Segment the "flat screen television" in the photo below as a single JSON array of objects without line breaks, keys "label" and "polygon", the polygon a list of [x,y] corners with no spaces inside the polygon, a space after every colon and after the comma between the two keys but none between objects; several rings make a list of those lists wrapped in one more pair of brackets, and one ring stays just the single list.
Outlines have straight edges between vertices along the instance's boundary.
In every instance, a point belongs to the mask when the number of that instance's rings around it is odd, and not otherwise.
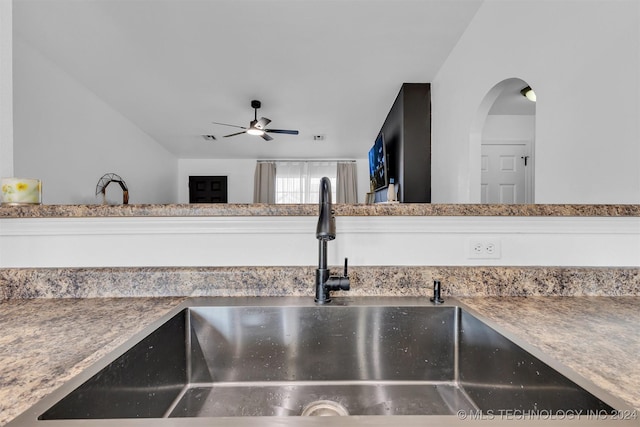
[{"label": "flat screen television", "polygon": [[373,146],[369,151],[369,166],[370,174],[371,190],[374,191],[384,188],[388,186],[388,177],[386,151],[383,134],[381,131],[377,137]]}]

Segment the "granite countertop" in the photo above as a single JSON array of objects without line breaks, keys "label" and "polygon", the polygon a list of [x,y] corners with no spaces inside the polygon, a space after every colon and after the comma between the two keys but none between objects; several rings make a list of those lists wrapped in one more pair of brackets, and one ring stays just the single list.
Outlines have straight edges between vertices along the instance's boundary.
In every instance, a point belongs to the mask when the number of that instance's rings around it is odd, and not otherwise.
[{"label": "granite countertop", "polygon": [[[0,301],[0,329],[4,332],[0,337],[0,425],[3,425],[125,341],[154,320],[166,313],[184,299],[177,298],[98,298],[76,299],[17,299]],[[640,297],[474,297],[459,299],[470,307],[626,402],[636,408],[640,408],[640,334],[636,331],[640,320]]]},{"label": "granite countertop", "polygon": [[[315,216],[318,212],[317,204],[177,204],[97,205],[0,205],[0,218],[45,218],[68,217],[121,217],[214,216]],[[333,204],[336,216],[573,216],[603,216],[607,217],[640,216],[640,204],[607,205],[541,204],[507,204],[422,204],[418,203],[398,204],[383,204],[370,205],[362,204]]]},{"label": "granite countertop", "polygon": [[640,334],[637,329],[640,324],[640,297],[537,297],[489,297],[457,298],[462,302],[516,335],[603,389],[620,398],[640,411]]},{"label": "granite countertop", "polygon": [[147,324],[176,306],[184,298],[111,298],[65,299],[52,298],[48,299],[20,299],[0,301],[0,400],[0,425],[3,425],[34,404],[44,396],[60,386],[124,342]]}]

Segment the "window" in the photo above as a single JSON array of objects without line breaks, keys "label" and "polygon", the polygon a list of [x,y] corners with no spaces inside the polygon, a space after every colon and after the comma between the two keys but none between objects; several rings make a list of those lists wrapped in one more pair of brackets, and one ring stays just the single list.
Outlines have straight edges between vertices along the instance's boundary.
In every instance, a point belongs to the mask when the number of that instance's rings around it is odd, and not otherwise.
[{"label": "window", "polygon": [[331,180],[332,186],[332,200],[336,201],[336,188],[337,162],[323,161],[278,161],[276,164],[276,204],[319,203],[319,189],[320,179],[326,176]]}]

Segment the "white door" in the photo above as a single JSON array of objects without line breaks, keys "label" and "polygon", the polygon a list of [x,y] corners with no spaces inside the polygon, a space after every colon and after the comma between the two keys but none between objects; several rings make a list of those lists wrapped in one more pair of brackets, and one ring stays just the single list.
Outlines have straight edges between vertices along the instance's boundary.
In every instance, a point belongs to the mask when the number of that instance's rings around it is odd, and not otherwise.
[{"label": "white door", "polygon": [[531,203],[527,187],[527,169],[532,166],[530,157],[528,153],[528,144],[524,142],[510,143],[505,141],[504,143],[483,143],[481,149],[481,203],[516,204]]}]

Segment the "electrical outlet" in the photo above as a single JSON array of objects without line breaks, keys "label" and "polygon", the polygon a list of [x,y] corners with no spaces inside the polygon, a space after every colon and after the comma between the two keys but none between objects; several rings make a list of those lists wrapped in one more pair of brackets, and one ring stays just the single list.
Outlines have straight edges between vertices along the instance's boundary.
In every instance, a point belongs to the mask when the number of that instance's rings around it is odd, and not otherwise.
[{"label": "electrical outlet", "polygon": [[468,252],[468,258],[473,259],[501,259],[501,244],[500,240],[492,239],[473,239],[469,241]]}]

